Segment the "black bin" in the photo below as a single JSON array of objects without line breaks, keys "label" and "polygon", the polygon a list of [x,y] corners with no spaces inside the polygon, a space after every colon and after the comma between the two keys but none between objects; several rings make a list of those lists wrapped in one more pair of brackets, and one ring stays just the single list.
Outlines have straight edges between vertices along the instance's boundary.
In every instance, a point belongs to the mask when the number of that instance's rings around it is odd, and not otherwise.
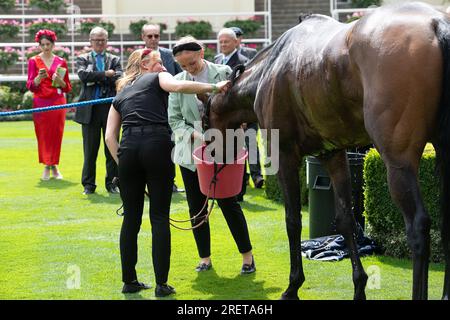
[{"label": "black bin", "polygon": [[[309,194],[309,234],[311,239],[329,235],[336,234],[335,226],[334,222],[335,216],[334,195],[330,177],[317,158],[310,156],[306,157],[307,173],[307,183]],[[363,187],[363,167],[365,154],[348,152],[347,155],[349,162],[351,176],[352,192],[352,205],[356,220],[364,230],[365,221],[363,215],[364,208]]]}]

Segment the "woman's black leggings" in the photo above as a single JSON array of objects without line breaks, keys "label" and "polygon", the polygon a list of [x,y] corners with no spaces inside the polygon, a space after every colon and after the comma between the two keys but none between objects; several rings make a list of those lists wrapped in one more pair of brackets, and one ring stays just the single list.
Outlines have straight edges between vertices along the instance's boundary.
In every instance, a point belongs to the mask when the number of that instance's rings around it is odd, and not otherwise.
[{"label": "woman's black leggings", "polygon": [[152,254],[154,271],[157,284],[167,283],[170,265],[171,243],[169,220],[169,215],[172,192],[172,185],[175,172],[174,165],[171,159],[171,151],[173,146],[169,130],[162,126],[147,126],[145,127],[133,127],[124,130],[119,150],[119,168],[120,192],[124,207],[124,216],[120,236],[120,248],[122,267],[122,281],[128,283],[137,279],[135,267],[138,259],[138,247],[137,242],[143,214],[145,186],[148,187],[150,198],[150,220],[152,228]]},{"label": "woman's black leggings", "polygon": [[[240,253],[244,253],[249,251],[252,249],[246,220],[241,208],[235,197],[234,198],[218,199],[217,202],[225,218]],[[206,199],[206,196],[201,193],[197,173],[180,166],[186,192],[190,215],[192,217],[199,213],[203,206]],[[210,230],[209,223],[205,223],[193,230],[194,236],[198,250],[199,256],[203,258],[211,256],[210,235]],[[196,225],[203,216],[207,214],[207,208],[205,208],[200,216],[196,221],[192,221],[192,226]]]}]

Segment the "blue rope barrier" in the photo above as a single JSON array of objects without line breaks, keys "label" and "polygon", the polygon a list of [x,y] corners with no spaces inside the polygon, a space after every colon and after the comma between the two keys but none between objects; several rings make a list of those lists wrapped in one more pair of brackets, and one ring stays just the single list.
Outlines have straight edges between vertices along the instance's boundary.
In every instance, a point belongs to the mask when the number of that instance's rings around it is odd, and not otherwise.
[{"label": "blue rope barrier", "polygon": [[0,117],[4,116],[8,116],[24,114],[42,112],[68,108],[76,108],[90,105],[101,104],[111,103],[112,102],[114,98],[102,98],[104,99],[100,99],[80,102],[61,105],[56,106],[52,106],[40,108],[35,108],[31,109],[21,110],[6,112],[0,112]]}]

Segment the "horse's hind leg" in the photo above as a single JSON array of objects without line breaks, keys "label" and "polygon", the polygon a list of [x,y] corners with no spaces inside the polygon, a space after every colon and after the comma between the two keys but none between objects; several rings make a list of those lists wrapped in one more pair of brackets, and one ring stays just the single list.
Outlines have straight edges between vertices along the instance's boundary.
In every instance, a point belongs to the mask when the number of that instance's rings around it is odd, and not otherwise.
[{"label": "horse's hind leg", "polygon": [[279,182],[283,193],[285,205],[285,218],[288,237],[290,250],[290,261],[291,265],[289,283],[288,287],[281,297],[284,300],[298,300],[298,291],[305,279],[303,271],[301,252],[301,229],[302,231],[301,216],[300,185],[298,172],[299,166],[299,158],[290,153],[280,151],[280,165],[278,175]]},{"label": "horse's hind leg", "polygon": [[424,206],[420,193],[417,177],[418,167],[420,159],[420,154],[412,154],[408,156],[408,152],[384,152],[382,156],[387,169],[389,187],[391,195],[394,201],[401,210],[405,221],[407,240],[413,256],[413,299],[427,299],[428,285],[428,269],[430,250],[430,228],[431,220]]},{"label": "horse's hind leg", "polygon": [[[449,198],[445,196],[450,194],[450,181],[446,181],[445,175],[444,171],[449,170],[448,165],[444,163],[444,159],[438,159],[439,171],[441,178],[441,220],[442,218],[441,227],[441,242],[442,242],[445,259],[445,267],[444,284],[442,298],[444,300],[449,300],[450,296],[450,204],[448,199]],[[442,152],[437,148],[441,148],[435,143],[434,144],[437,156]]]},{"label": "horse's hind leg", "polygon": [[358,254],[356,241],[357,237],[357,225],[352,211],[351,194],[351,181],[349,168],[347,159],[346,152],[343,150],[338,152],[319,158],[329,174],[333,185],[334,191],[336,215],[336,225],[338,233],[343,235],[349,252],[352,265],[354,289],[354,300],[366,299],[365,290],[365,286],[368,278],[363,268]]}]

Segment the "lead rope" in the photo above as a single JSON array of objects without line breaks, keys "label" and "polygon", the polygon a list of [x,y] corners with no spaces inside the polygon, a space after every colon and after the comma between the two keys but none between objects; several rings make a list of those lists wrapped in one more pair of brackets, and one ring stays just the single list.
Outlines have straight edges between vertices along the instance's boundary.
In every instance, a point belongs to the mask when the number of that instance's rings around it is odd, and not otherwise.
[{"label": "lead rope", "polygon": [[[225,163],[221,168],[217,169],[217,165],[214,161],[214,174],[209,185],[207,197],[203,206],[199,213],[189,219],[185,220],[176,220],[169,217],[170,222],[169,222],[171,226],[177,229],[185,231],[193,230],[199,227],[208,221],[208,219],[214,207],[215,201],[215,193],[217,180],[217,176],[224,168],[226,165]],[[174,222],[179,223],[183,223],[193,221],[195,224],[195,219],[200,216],[203,211],[207,205],[210,198],[210,193],[213,186],[213,200],[207,213],[199,223],[189,228],[184,228],[177,226]]]}]

